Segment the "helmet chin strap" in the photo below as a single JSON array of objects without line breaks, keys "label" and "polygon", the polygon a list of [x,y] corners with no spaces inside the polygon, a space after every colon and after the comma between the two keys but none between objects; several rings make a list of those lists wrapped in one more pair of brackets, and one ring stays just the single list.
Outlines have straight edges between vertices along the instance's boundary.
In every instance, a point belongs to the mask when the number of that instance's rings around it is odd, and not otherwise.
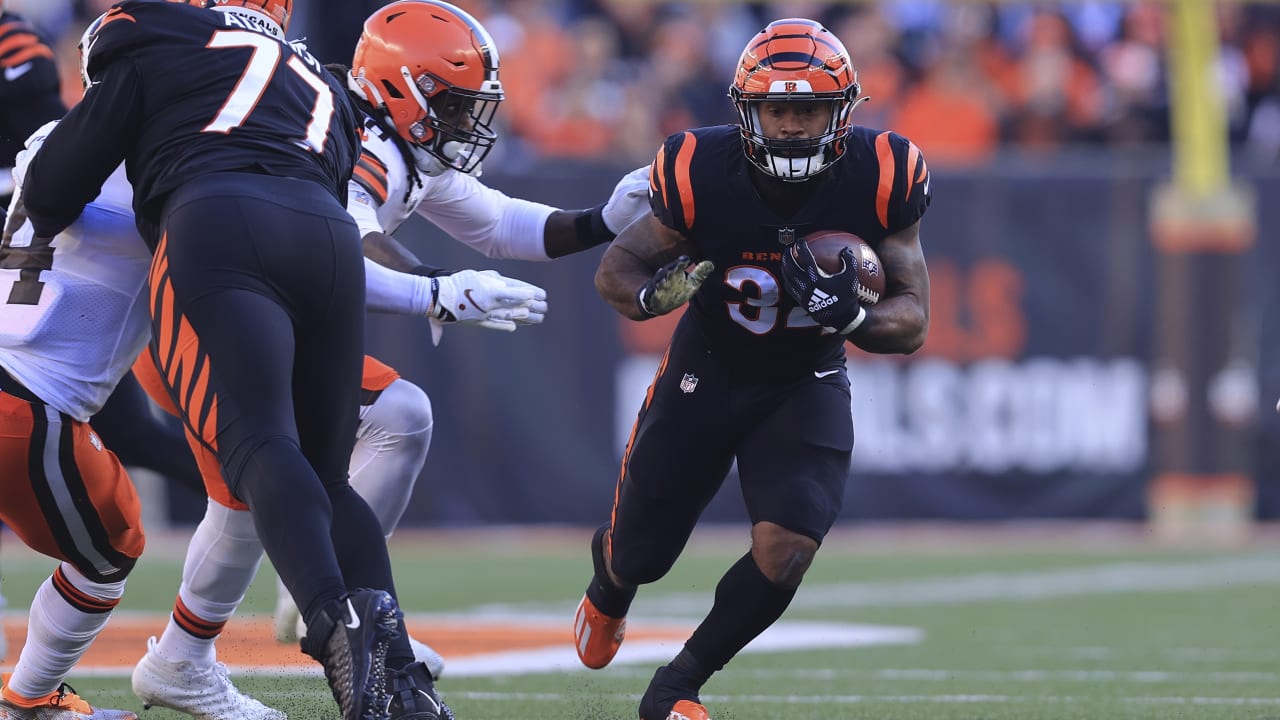
[{"label": "helmet chin strap", "polygon": [[[466,166],[472,154],[463,143],[452,141],[444,144],[441,154],[453,160],[447,165],[443,160],[423,146],[418,144],[411,144],[416,167],[424,174],[430,177],[437,177],[449,169],[455,169]],[[481,162],[467,174],[478,177],[482,174]]]}]

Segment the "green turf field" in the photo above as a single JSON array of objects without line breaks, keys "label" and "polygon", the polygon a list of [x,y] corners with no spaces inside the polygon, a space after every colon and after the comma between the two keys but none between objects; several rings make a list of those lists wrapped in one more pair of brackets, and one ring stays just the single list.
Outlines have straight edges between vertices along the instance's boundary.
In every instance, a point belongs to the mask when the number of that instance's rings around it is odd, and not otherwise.
[{"label": "green turf field", "polygon": [[[1263,540],[1237,550],[1161,550],[1128,534],[936,533],[887,529],[869,539],[860,534],[840,535],[828,542],[784,621],[886,627],[916,632],[909,644],[816,648],[745,654],[711,680],[702,697],[717,720],[1075,719],[1280,718],[1280,543]],[[397,537],[393,547],[403,603],[410,612],[490,613],[537,618],[563,617],[567,648],[569,624],[589,567],[585,529],[528,534],[512,531]],[[563,670],[506,675],[486,674],[480,665],[442,681],[439,686],[461,720],[632,720],[638,698],[658,662],[648,661],[593,671]],[[642,590],[631,617],[689,621],[706,609],[719,574],[746,549],[739,534],[701,533],[668,578]],[[320,677],[237,676],[242,687],[301,720],[337,717]],[[164,537],[164,546],[140,563],[121,608],[131,612],[168,611],[178,581],[180,541]],[[2,551],[3,589],[13,611],[22,609],[50,565],[17,549],[17,541],[7,536]],[[79,677],[71,683],[95,704],[142,710],[122,677]],[[261,574],[246,609],[269,613],[274,591],[270,571]],[[141,717],[160,720],[182,716],[152,709]]]}]

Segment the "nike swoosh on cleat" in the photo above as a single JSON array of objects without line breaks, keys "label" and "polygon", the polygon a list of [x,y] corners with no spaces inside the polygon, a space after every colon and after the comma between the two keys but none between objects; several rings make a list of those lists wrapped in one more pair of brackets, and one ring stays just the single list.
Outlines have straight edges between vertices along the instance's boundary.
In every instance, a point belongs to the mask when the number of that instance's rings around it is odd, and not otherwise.
[{"label": "nike swoosh on cleat", "polygon": [[488,309],[483,307],[476,301],[472,295],[472,290],[469,288],[464,290],[464,295],[476,308],[482,312],[488,312]]},{"label": "nike swoosh on cleat", "polygon": [[350,629],[357,629],[361,626],[361,622],[349,598],[347,601],[348,609],[351,619],[351,621],[346,623],[346,627]]},{"label": "nike swoosh on cleat", "polygon": [[22,64],[4,69],[4,76],[6,81],[13,81],[25,74],[32,68],[32,62],[29,61]]},{"label": "nike swoosh on cleat", "polygon": [[837,369],[833,369],[824,371],[814,371],[814,376],[817,378],[823,378],[837,373],[841,370]]}]

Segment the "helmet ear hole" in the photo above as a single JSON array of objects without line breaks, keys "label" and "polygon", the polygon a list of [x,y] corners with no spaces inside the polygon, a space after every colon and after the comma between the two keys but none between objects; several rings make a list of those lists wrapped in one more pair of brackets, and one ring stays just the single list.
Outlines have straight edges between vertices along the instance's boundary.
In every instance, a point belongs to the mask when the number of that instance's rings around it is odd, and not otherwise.
[{"label": "helmet ear hole", "polygon": [[391,82],[385,79],[384,78],[381,82],[387,94],[394,99],[401,100],[405,98],[405,95]]}]

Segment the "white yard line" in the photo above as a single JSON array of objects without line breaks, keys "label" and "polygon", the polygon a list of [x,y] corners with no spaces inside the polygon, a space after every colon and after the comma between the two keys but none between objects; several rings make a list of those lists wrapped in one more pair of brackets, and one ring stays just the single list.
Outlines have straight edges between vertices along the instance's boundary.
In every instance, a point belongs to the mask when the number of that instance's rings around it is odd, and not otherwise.
[{"label": "white yard line", "polygon": [[[804,583],[789,607],[791,611],[841,608],[942,606],[984,602],[1028,602],[1089,595],[1152,592],[1177,592],[1246,585],[1270,586],[1280,584],[1280,557],[1273,553],[1189,561],[1112,563],[1039,571],[987,572],[896,580],[832,583]],[[701,617],[711,606],[711,592],[662,593],[660,587],[642,588],[633,608],[632,617]],[[500,617],[515,614],[563,618],[565,603],[496,604],[477,605],[465,614]]]},{"label": "white yard line", "polygon": [[[1222,671],[1193,672],[1153,670],[1119,671],[1095,669],[962,670],[919,668],[845,669],[838,670],[827,667],[789,667],[784,669],[754,670],[737,670],[734,675],[766,680],[771,679],[791,679],[803,681],[857,680],[870,679],[885,681],[928,682],[1001,682],[1024,683],[1056,682],[1154,684],[1203,682],[1226,683],[1280,683],[1280,672]],[[610,672],[615,677],[642,678],[646,679],[653,674],[648,668],[621,668]]]},{"label": "white yard line", "polygon": [[[847,705],[877,703],[898,704],[974,704],[987,703],[1010,704],[1042,704],[1107,703],[1116,701],[1127,704],[1148,705],[1177,705],[1271,707],[1280,706],[1280,697],[1151,696],[1102,699],[1092,696],[1056,695],[961,694],[866,695],[725,695],[703,694],[700,698],[706,703],[745,703],[791,705]],[[481,692],[450,691],[447,697],[487,701],[528,702],[561,702],[581,697],[574,694],[560,693]],[[639,700],[639,694],[612,694],[592,693],[593,698],[622,702]],[[261,693],[261,697],[270,697],[270,693]]]}]

